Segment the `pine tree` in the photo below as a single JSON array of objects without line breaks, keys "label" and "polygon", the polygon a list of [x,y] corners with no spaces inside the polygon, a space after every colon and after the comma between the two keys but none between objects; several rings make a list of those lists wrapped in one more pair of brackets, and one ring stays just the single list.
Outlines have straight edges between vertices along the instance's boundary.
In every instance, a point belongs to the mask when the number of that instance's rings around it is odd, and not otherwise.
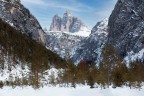
[{"label": "pine tree", "polygon": [[94,83],[95,85],[93,77],[89,74],[88,77],[88,86],[89,84],[90,88],[94,88]]},{"label": "pine tree", "polygon": [[126,66],[126,64],[120,64],[120,65],[114,68],[112,74],[112,80],[114,87],[120,87],[126,83],[127,81],[128,70]]}]

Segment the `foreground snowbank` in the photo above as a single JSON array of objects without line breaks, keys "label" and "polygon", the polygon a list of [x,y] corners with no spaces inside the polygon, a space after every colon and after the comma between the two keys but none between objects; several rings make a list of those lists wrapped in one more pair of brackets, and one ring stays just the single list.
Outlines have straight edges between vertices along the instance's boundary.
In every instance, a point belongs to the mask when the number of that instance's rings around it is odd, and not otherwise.
[{"label": "foreground snowbank", "polygon": [[125,88],[117,88],[115,89],[111,88],[100,90],[102,89],[98,88],[90,89],[89,86],[80,87],[82,86],[80,86],[75,89],[73,88],[67,88],[61,87],[63,88],[56,86],[58,87],[44,87],[37,90],[32,89],[34,88],[29,87],[21,88],[17,87],[14,89],[13,89],[9,87],[5,87],[2,89],[0,89],[0,96],[144,96],[144,86],[141,90],[137,89],[132,89],[124,87]]}]

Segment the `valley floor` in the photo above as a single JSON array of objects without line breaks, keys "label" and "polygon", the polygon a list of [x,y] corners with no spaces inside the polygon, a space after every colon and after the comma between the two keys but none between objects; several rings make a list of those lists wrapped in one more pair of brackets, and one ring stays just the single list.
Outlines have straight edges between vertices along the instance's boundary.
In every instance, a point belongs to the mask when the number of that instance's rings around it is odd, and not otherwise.
[{"label": "valley floor", "polygon": [[33,88],[29,87],[25,87],[23,88],[17,87],[13,89],[10,87],[5,87],[2,89],[0,89],[0,96],[144,96],[144,87],[141,88],[143,89],[138,90],[140,89],[130,89],[129,87],[117,88],[113,89],[112,87],[105,89],[98,88],[90,89],[89,86],[77,86],[77,88],[70,88],[72,87],[68,88],[60,87],[56,86],[58,87],[45,87],[35,90]]}]

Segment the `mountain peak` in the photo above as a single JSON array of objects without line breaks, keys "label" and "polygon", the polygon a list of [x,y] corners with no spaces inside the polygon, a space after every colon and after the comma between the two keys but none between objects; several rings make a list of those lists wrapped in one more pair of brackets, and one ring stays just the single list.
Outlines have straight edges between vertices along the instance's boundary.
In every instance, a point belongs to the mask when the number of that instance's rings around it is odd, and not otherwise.
[{"label": "mountain peak", "polygon": [[106,19],[99,21],[101,22],[97,22],[97,23],[92,29],[91,33],[95,33],[96,31],[96,34],[101,34],[102,33],[107,34],[108,33],[107,28],[108,30],[107,26],[108,28],[108,18],[104,18]]},{"label": "mountain peak", "polygon": [[50,27],[50,31],[54,31],[54,32],[58,31],[65,32],[76,33],[82,30],[83,30],[84,27],[87,32],[89,30],[82,21],[78,18],[74,16],[73,17],[70,11],[66,11],[63,16],[64,17],[60,17],[57,15],[54,16]]},{"label": "mountain peak", "polygon": [[67,10],[64,14],[64,18],[65,16],[69,17],[72,17],[72,15],[71,11]]}]

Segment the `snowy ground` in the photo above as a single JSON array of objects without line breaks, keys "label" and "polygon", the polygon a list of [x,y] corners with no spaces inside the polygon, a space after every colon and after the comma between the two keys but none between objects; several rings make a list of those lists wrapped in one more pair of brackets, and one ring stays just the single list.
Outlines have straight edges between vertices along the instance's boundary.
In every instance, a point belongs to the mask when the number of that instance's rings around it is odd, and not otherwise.
[{"label": "snowy ground", "polygon": [[29,87],[21,88],[17,87],[14,89],[13,89],[9,87],[5,87],[2,89],[0,89],[0,96],[144,96],[144,86],[141,90],[137,89],[123,88],[118,88],[114,89],[112,88],[106,89],[102,89],[102,90],[99,88],[90,89],[89,86],[81,87],[80,86],[75,89],[73,88],[67,88],[61,87],[63,88],[56,86],[58,87],[45,87],[40,89],[34,90],[33,88]]}]

